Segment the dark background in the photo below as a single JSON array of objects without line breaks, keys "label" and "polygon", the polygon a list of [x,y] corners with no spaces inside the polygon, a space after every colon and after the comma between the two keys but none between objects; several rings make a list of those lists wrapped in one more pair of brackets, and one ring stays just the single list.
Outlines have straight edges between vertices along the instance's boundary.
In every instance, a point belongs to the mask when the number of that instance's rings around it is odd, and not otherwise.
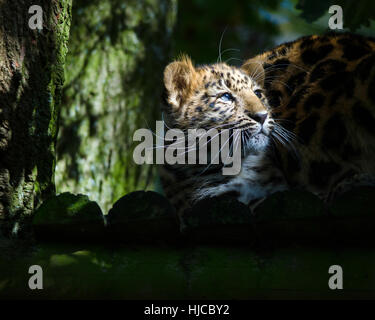
[{"label": "dark background", "polygon": [[373,1],[353,1],[341,0],[337,1],[313,0],[270,0],[266,1],[256,0],[222,1],[210,0],[179,1],[177,25],[176,26],[174,54],[181,52],[187,53],[198,63],[212,63],[216,61],[219,54],[219,44],[222,37],[222,45],[223,61],[233,64],[238,64],[243,60],[281,43],[294,40],[300,36],[311,34],[319,34],[329,31],[328,26],[329,17],[328,8],[332,5],[339,5],[343,8],[344,18],[344,30],[369,35],[374,35],[375,5]]}]

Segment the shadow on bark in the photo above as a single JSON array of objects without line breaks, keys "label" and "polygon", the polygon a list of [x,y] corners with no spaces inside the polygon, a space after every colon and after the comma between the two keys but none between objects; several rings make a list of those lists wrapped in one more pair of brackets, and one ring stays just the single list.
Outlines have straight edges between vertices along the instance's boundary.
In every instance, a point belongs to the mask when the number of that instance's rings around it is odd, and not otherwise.
[{"label": "shadow on bark", "polygon": [[[3,43],[0,47],[0,53],[4,67],[1,75],[2,81],[0,97],[1,104],[0,121],[0,218],[5,222],[0,224],[4,234],[17,234],[20,228],[25,231],[24,226],[33,211],[42,201],[55,192],[53,177],[55,160],[54,147],[56,140],[57,126],[56,122],[60,95],[63,82],[63,60],[58,35],[57,24],[67,22],[63,20],[59,22],[58,16],[63,8],[57,3],[52,4],[48,1],[37,1],[26,0],[14,2],[4,1],[0,9],[2,36]],[[42,6],[44,23],[43,30],[31,30],[28,26],[28,8],[36,3]],[[60,19],[67,18],[61,14]]]}]

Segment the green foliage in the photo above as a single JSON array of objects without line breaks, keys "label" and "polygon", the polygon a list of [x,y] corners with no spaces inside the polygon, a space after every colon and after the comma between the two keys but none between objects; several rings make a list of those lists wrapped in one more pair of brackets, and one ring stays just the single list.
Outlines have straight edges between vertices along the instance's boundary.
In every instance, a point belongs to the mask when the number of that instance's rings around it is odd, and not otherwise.
[{"label": "green foliage", "polygon": [[328,12],[328,8],[332,5],[338,5],[342,7],[344,16],[344,27],[354,31],[362,27],[370,27],[371,20],[375,20],[375,2],[371,0],[363,0],[359,1],[347,0],[299,0],[296,6],[297,9],[302,10],[301,17],[307,20],[306,21],[310,23],[316,20]]}]

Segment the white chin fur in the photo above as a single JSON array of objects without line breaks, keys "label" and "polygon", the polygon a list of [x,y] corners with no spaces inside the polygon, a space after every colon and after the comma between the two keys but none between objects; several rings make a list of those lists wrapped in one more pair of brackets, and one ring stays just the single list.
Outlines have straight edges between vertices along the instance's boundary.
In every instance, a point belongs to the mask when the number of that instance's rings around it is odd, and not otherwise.
[{"label": "white chin fur", "polygon": [[268,146],[270,138],[262,133],[258,133],[250,138],[248,141],[248,147],[253,150],[257,151],[261,151],[265,149]]}]

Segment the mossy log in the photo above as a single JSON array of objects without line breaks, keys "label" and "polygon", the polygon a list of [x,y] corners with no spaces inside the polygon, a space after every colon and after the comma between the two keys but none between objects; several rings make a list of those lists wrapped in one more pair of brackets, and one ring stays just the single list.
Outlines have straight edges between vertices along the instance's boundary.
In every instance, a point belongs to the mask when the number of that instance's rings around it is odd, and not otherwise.
[{"label": "mossy log", "polygon": [[[23,228],[23,222],[44,199],[55,192],[54,179],[55,157],[55,146],[57,131],[58,108],[61,97],[62,86],[64,81],[64,66],[71,19],[71,0],[21,0],[13,1],[1,0],[0,5],[0,187],[0,234],[18,234]],[[41,24],[41,29],[29,27],[29,21],[38,11],[28,10],[34,5],[38,5],[42,9]]]},{"label": "mossy log", "polygon": [[[271,196],[260,205],[258,213],[251,213],[249,209],[232,197],[225,196],[204,200],[193,207],[189,214],[183,217],[184,226],[181,230],[175,220],[176,214],[167,199],[154,192],[132,192],[115,203],[107,216],[105,225],[98,205],[86,196],[66,193],[52,197],[43,203],[34,215],[33,224],[37,243],[32,245],[19,242],[0,241],[0,298],[97,299],[229,299],[274,298],[282,299],[315,298],[347,299],[352,298],[375,298],[375,287],[374,214],[367,209],[374,199],[375,188],[362,187],[348,192],[329,206],[322,206],[322,202],[311,194],[301,191],[285,191]],[[41,266],[43,271],[43,290],[30,290],[27,285],[30,275],[27,271],[32,265]],[[327,283],[332,275],[328,271],[332,265],[342,266],[344,290],[331,290]]]}]

